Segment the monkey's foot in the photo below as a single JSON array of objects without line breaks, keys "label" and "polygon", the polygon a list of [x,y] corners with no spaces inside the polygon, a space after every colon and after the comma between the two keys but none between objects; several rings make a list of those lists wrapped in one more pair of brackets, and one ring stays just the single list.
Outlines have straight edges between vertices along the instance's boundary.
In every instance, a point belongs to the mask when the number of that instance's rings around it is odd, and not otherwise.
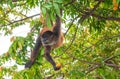
[{"label": "monkey's foot", "polygon": [[60,70],[61,66],[61,64],[59,63],[55,65],[57,66],[54,67],[54,70]]}]

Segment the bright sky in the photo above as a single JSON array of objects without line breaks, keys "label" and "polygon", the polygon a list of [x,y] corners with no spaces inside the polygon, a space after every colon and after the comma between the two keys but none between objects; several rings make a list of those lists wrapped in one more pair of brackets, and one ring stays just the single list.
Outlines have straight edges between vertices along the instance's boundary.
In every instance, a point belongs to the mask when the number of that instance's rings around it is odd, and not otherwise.
[{"label": "bright sky", "polygon": [[[29,31],[30,31],[29,24],[28,23],[26,24],[21,26],[13,30],[13,34],[8,36],[4,36],[3,33],[0,37],[0,55],[2,55],[2,54],[7,52],[9,48],[10,44],[11,46],[10,38],[13,36],[26,36]],[[40,13],[40,11],[39,7],[33,9],[29,12],[28,12],[27,16],[29,16]]]},{"label": "bright sky", "polygon": [[[27,24],[20,26],[13,30],[13,34],[8,36],[4,36],[4,35],[3,33],[0,37],[0,55],[2,55],[2,54],[7,52],[9,48],[9,46],[13,43],[10,42],[10,38],[13,36],[24,36],[25,37],[30,30],[29,25],[29,23],[25,23]],[[40,11],[39,7],[33,9],[29,12],[28,12],[27,16],[30,16],[40,13]],[[17,63],[14,62],[16,61],[11,60],[10,60],[3,65],[3,66],[8,67],[12,66]],[[24,66],[18,65],[18,70],[20,70],[24,69]],[[11,77],[6,75],[4,78],[7,79],[11,79]],[[13,17],[12,15],[11,17]],[[39,16],[38,15],[38,17],[39,17]]]},{"label": "bright sky", "polygon": [[10,44],[11,46],[10,38],[13,36],[26,36],[27,35],[27,31],[28,33],[30,29],[29,26],[29,24],[28,24],[21,26],[13,30],[13,34],[8,36],[3,36],[5,35],[0,36],[0,51],[1,49],[0,54],[1,55],[6,52],[8,51]]}]

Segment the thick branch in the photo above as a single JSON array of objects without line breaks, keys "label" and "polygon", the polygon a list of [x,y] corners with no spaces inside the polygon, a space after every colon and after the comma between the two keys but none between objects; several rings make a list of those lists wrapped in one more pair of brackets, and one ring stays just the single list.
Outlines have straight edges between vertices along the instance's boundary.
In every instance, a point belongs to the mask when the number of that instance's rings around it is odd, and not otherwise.
[{"label": "thick branch", "polygon": [[101,20],[111,20],[120,21],[120,17],[117,18],[109,16],[110,17],[106,17],[102,16],[92,13],[91,16],[95,17]]}]

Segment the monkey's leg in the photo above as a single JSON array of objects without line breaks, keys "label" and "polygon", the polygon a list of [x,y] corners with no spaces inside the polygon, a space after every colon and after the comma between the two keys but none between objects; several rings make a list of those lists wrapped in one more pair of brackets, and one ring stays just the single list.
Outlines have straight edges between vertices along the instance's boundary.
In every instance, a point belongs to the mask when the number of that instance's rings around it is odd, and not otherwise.
[{"label": "monkey's leg", "polygon": [[60,68],[61,67],[56,67],[56,63],[55,62],[52,58],[50,54],[51,48],[50,46],[46,46],[45,49],[45,56],[46,60],[50,62],[53,66],[54,70],[59,70]]},{"label": "monkey's leg", "polygon": [[40,38],[40,37],[39,35],[36,41],[35,46],[32,52],[31,51],[31,56],[29,61],[26,63],[25,68],[30,68],[34,63],[39,53],[39,50],[42,45]]},{"label": "monkey's leg", "polygon": [[39,53],[37,52],[32,51],[31,54],[30,60],[26,63],[25,68],[30,68],[34,63]]}]

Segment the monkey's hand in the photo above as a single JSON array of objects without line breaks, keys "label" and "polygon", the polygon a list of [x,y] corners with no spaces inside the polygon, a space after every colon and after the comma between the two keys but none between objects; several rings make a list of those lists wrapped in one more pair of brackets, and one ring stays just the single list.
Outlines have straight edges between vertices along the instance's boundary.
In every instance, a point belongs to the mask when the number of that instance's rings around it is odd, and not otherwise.
[{"label": "monkey's hand", "polygon": [[29,61],[25,64],[25,69],[30,68],[33,64],[33,62]]},{"label": "monkey's hand", "polygon": [[54,67],[54,70],[59,70],[61,68],[61,64],[59,63],[55,65],[57,66]]}]

